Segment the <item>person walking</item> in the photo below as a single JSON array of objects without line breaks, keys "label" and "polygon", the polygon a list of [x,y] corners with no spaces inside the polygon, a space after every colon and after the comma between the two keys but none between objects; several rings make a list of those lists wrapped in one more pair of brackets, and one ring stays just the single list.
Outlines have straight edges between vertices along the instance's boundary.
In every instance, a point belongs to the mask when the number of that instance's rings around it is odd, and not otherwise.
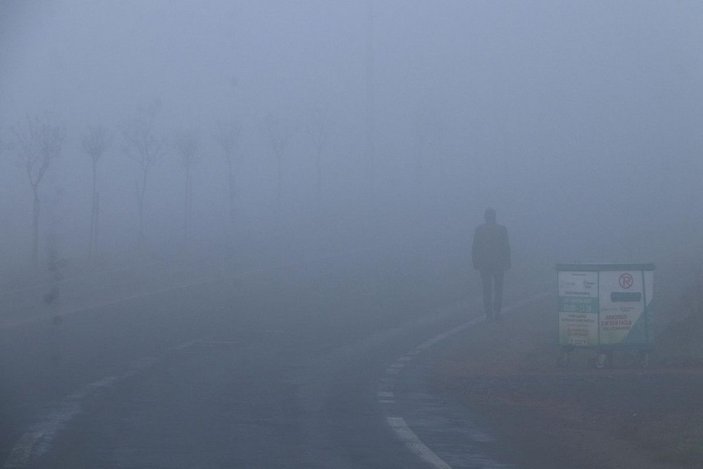
[{"label": "person walking", "polygon": [[501,319],[501,314],[503,287],[504,274],[511,266],[511,255],[508,234],[506,227],[496,223],[496,211],[491,208],[487,208],[484,213],[485,223],[477,227],[474,236],[472,246],[472,266],[480,272],[483,290],[483,297],[484,311],[487,319],[497,321]]}]

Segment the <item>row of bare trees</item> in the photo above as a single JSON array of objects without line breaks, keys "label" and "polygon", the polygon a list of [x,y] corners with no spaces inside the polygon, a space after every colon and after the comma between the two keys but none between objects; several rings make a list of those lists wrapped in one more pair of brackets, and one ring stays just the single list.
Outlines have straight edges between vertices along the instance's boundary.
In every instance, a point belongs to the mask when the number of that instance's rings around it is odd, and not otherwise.
[{"label": "row of bare trees", "polygon": [[[46,116],[28,117],[22,122],[14,126],[11,130],[12,137],[7,145],[0,145],[16,154],[20,166],[26,175],[32,195],[31,261],[34,268],[38,267],[39,259],[39,229],[42,204],[40,196],[40,188],[50,167],[60,156],[65,139],[65,129],[52,121]],[[89,255],[92,259],[96,250],[98,235],[99,197],[97,178],[99,161],[111,144],[111,136],[107,128],[96,126],[88,129],[82,140],[82,148],[90,158],[92,171],[90,221]]]},{"label": "row of bare trees", "polygon": [[[135,188],[138,216],[138,236],[141,244],[145,238],[145,204],[152,171],[167,151],[174,151],[182,165],[184,177],[184,212],[183,227],[184,237],[188,240],[192,231],[193,171],[201,152],[200,139],[194,131],[183,130],[175,134],[170,148],[155,126],[161,105],[157,102],[138,110],[137,116],[123,125],[119,133],[121,145],[119,149],[136,164],[138,172]],[[32,225],[32,264],[37,267],[39,259],[39,232],[41,207],[40,187],[48,170],[60,155],[66,134],[64,128],[45,116],[29,117],[12,128],[10,142],[3,147],[16,155],[27,176],[33,194]],[[113,131],[103,126],[89,126],[80,141],[82,150],[89,160],[91,167],[91,184],[88,251],[89,258],[94,259],[98,250],[99,233],[101,208],[99,166],[105,155],[112,150],[115,142]],[[226,165],[228,211],[230,223],[234,223],[236,218],[237,182],[241,128],[237,121],[219,123],[213,136]],[[276,163],[276,189],[277,215],[281,214],[283,192],[284,160],[293,132],[289,123],[270,113],[263,120],[264,131]],[[322,197],[322,159],[328,139],[328,116],[320,109],[314,112],[307,130],[313,144],[317,196]]]},{"label": "row of bare trees", "polygon": [[[139,244],[145,242],[146,202],[153,170],[166,153],[173,152],[183,168],[183,233],[186,240],[192,235],[193,187],[193,171],[202,154],[201,139],[193,130],[185,129],[175,133],[170,141],[159,132],[157,125],[161,104],[157,101],[139,109],[135,116],[120,127],[115,138],[115,132],[103,126],[89,126],[81,138],[81,146],[91,165],[90,221],[87,251],[90,259],[94,259],[98,248],[101,208],[99,166],[105,155],[115,147],[135,163],[138,175],[134,185],[137,204]],[[38,266],[40,216],[41,212],[40,187],[48,170],[60,155],[66,136],[65,130],[46,116],[29,117],[12,127],[5,145],[0,142],[0,149],[15,154],[26,175],[32,194],[32,222],[31,251],[33,264]],[[220,121],[211,134],[226,167],[227,195],[229,226],[236,226],[237,187],[240,158],[241,126],[237,120]],[[414,181],[419,197],[422,197],[423,181],[429,169],[424,166],[432,151],[440,146],[445,125],[437,112],[426,106],[420,108],[413,130],[415,156]],[[263,118],[262,129],[275,162],[276,184],[276,214],[280,217],[282,210],[286,156],[297,129],[292,123],[274,114],[268,114]],[[305,129],[313,152],[316,198],[319,202],[323,199],[323,161],[331,139],[331,119],[327,108],[321,106],[313,109]],[[374,174],[365,173],[371,184]],[[115,145],[117,139],[121,145]]]}]

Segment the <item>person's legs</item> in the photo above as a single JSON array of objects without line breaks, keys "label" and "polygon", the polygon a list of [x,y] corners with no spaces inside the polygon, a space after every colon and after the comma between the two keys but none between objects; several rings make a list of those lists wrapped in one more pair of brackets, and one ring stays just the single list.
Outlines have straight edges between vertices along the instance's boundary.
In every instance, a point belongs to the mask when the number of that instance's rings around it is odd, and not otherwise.
[{"label": "person's legs", "polygon": [[494,293],[493,310],[496,317],[500,316],[502,305],[503,283],[504,275],[504,271],[497,271],[493,273],[494,285]]},{"label": "person's legs", "polygon": [[493,318],[493,289],[492,285],[493,279],[493,273],[489,271],[485,270],[480,270],[483,290],[483,296],[484,312],[487,318]]}]

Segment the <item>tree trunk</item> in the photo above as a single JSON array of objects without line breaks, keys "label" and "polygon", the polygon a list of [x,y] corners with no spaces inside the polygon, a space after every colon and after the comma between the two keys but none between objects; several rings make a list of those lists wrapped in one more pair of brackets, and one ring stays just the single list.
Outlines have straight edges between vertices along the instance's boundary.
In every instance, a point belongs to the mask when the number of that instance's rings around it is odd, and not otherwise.
[{"label": "tree trunk", "polygon": [[231,157],[228,157],[227,160],[228,180],[229,206],[229,210],[230,222],[234,223],[235,217],[235,208],[236,188],[236,184]]},{"label": "tree trunk", "polygon": [[139,240],[141,244],[145,238],[144,227],[144,216],[146,183],[147,181],[148,169],[143,169],[142,180],[141,186],[138,185],[138,199],[139,221]]},{"label": "tree trunk", "polygon": [[424,181],[427,176],[425,172],[424,162],[426,145],[424,137],[420,137],[416,142],[416,148],[414,174],[414,183],[416,187],[417,195],[420,199],[424,196],[423,191]]},{"label": "tree trunk", "polygon": [[95,213],[94,218],[95,222],[94,223],[93,244],[92,248],[94,254],[97,254],[98,247],[99,231],[99,225],[100,205],[100,201],[99,194],[100,193],[96,192],[95,197]]},{"label": "tree trunk", "polygon": [[90,227],[89,250],[89,259],[93,260],[95,252],[97,225],[97,191],[96,187],[97,183],[97,165],[95,161],[93,161],[92,170],[92,191],[91,204]]},{"label": "tree trunk", "polygon": [[315,161],[316,167],[316,177],[317,175],[316,184],[316,188],[317,194],[316,192],[318,203],[321,203],[322,197],[322,176],[321,159],[322,149],[318,147]]},{"label": "tree trunk", "polygon": [[40,205],[40,200],[38,196],[38,187],[34,186],[33,189],[33,207],[32,230],[32,262],[35,269],[39,267],[38,244],[39,246],[39,227]]},{"label": "tree trunk", "polygon": [[139,193],[138,210],[139,221],[138,232],[139,240],[141,243],[144,239],[144,208],[143,193]]},{"label": "tree trunk", "polygon": [[281,155],[277,156],[277,217],[280,219],[282,212],[282,181],[283,177],[282,162],[282,158]]},{"label": "tree trunk", "polygon": [[190,237],[191,211],[192,199],[192,193],[191,170],[187,165],[185,172],[186,177],[185,184],[184,226],[184,236],[187,241]]}]

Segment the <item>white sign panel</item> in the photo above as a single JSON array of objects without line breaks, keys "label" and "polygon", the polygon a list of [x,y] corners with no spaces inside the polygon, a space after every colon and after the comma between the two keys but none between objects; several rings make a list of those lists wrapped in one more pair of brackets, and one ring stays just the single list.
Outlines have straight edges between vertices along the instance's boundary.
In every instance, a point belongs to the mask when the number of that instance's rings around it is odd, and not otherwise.
[{"label": "white sign panel", "polygon": [[559,339],[561,345],[584,346],[598,345],[598,272],[585,272],[563,271],[558,273],[559,293]]}]

